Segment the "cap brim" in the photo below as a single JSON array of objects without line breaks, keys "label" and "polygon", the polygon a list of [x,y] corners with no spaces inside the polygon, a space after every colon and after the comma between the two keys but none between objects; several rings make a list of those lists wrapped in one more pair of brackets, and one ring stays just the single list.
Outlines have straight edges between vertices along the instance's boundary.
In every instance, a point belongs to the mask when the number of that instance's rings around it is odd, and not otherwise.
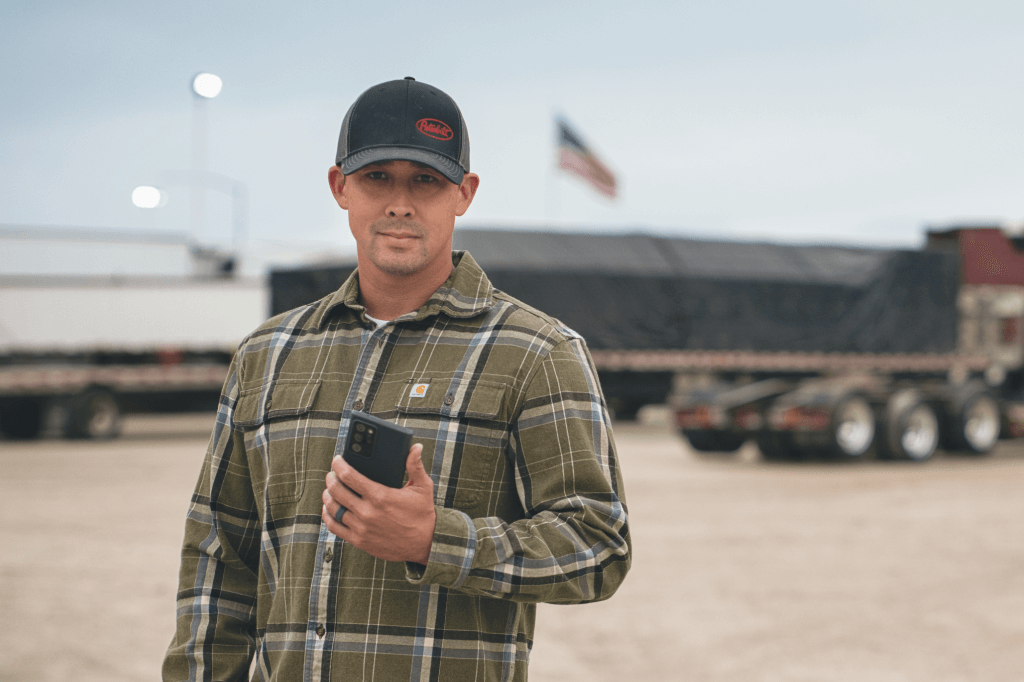
[{"label": "cap brim", "polygon": [[346,176],[369,164],[395,160],[403,160],[421,163],[435,169],[455,184],[461,184],[465,171],[459,164],[447,157],[427,150],[404,147],[377,147],[353,153],[341,160],[338,164]]}]

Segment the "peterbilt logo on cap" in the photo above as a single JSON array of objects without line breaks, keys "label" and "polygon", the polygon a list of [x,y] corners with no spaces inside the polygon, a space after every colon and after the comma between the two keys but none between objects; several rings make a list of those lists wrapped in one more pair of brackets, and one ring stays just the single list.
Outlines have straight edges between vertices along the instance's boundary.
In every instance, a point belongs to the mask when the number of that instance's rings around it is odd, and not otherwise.
[{"label": "peterbilt logo on cap", "polygon": [[415,125],[417,130],[423,134],[435,139],[448,141],[452,139],[453,135],[453,131],[448,125],[437,119],[424,118],[417,121]]}]

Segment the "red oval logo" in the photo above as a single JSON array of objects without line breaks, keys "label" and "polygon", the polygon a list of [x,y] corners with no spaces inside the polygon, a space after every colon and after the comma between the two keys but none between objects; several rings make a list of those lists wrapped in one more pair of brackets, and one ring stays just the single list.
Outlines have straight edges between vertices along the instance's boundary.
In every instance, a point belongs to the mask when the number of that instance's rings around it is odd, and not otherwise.
[{"label": "red oval logo", "polygon": [[453,131],[448,125],[436,119],[423,118],[416,122],[416,127],[419,132],[433,138],[441,140],[451,140],[453,136]]}]

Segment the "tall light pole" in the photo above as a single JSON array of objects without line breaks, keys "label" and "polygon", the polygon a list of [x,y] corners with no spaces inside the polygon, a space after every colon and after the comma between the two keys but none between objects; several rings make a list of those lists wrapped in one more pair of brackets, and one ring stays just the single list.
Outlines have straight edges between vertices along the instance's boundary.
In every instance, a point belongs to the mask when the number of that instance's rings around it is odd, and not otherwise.
[{"label": "tall light pole", "polygon": [[[192,151],[192,169],[195,175],[200,176],[207,172],[207,145],[208,101],[220,94],[223,84],[218,76],[208,73],[199,73],[193,78],[191,86],[193,98]],[[198,183],[191,186],[191,232],[197,237],[204,233],[205,211],[205,188]]]},{"label": "tall light pole", "polygon": [[[162,183],[166,185],[189,185],[191,196],[191,233],[193,238],[202,240],[207,237],[204,227],[205,191],[211,189],[230,196],[232,203],[231,245],[236,261],[240,258],[247,232],[248,216],[248,192],[245,184],[224,175],[207,171],[207,101],[217,96],[222,88],[222,80],[214,74],[200,73],[193,78],[192,85],[193,98],[192,167],[191,171],[163,171]],[[161,188],[153,186],[139,186],[132,193],[132,201],[135,206],[146,209],[157,208],[166,204],[169,195]]]}]

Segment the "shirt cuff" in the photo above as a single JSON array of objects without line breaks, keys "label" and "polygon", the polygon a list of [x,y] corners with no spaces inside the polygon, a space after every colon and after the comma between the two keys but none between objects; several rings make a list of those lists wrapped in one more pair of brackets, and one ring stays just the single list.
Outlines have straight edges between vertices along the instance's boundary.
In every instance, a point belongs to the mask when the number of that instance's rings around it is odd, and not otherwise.
[{"label": "shirt cuff", "polygon": [[426,566],[415,563],[406,562],[406,577],[409,582],[416,585],[435,584],[452,588],[459,588],[469,575],[477,547],[477,532],[472,519],[464,513],[453,509],[436,507],[436,521],[429,559]]}]

